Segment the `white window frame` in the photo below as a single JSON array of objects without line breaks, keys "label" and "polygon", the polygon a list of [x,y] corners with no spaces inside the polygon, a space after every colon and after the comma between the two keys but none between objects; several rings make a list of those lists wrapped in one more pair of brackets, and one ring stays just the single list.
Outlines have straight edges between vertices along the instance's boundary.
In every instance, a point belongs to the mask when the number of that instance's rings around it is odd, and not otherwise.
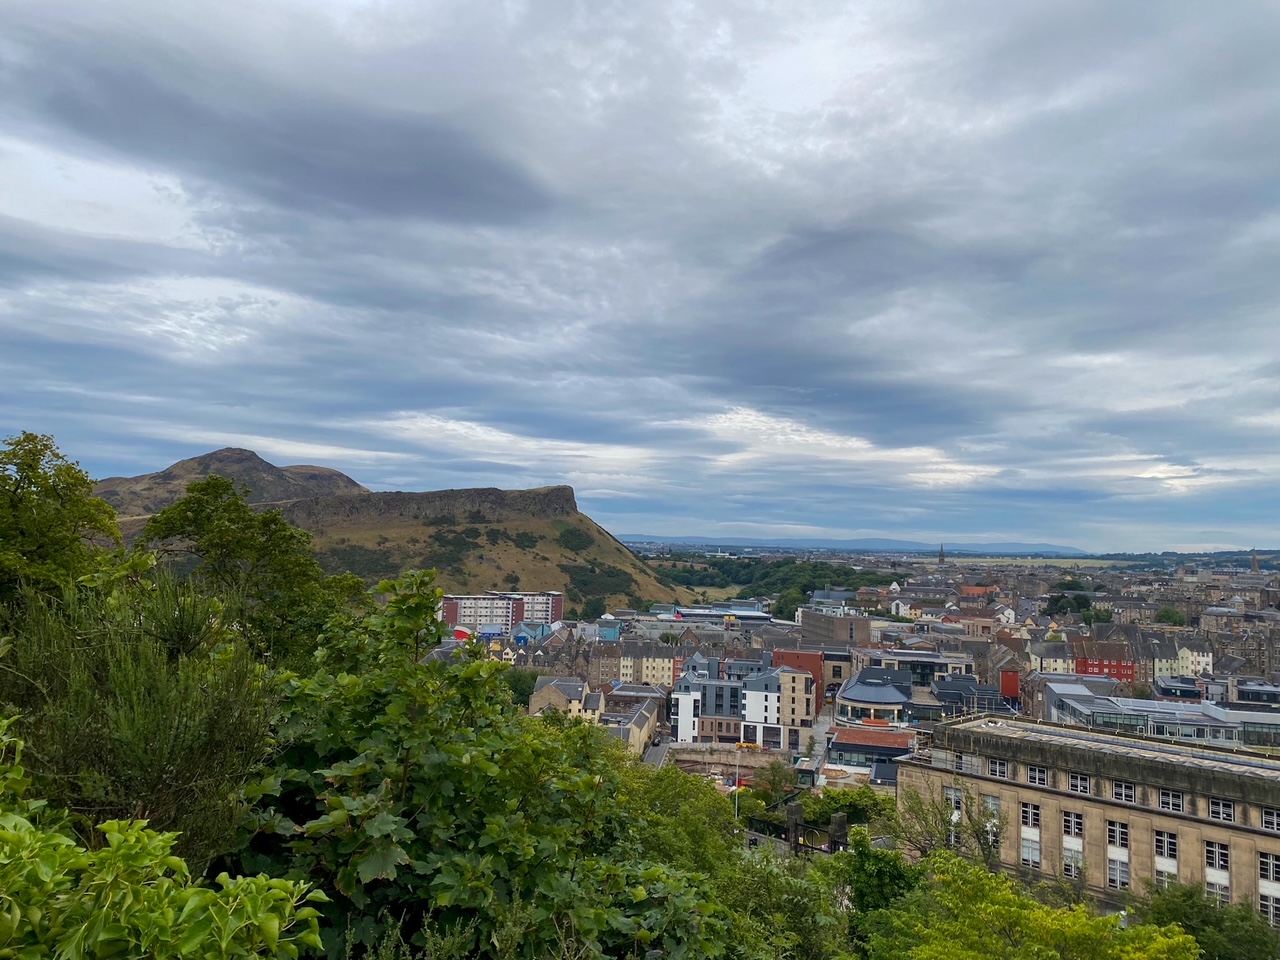
[{"label": "white window frame", "polygon": [[1209,797],[1209,818],[1215,820],[1228,823],[1235,823],[1235,801],[1216,797]]},{"label": "white window frame", "polygon": [[1178,834],[1173,832],[1160,830],[1155,830],[1154,835],[1154,842],[1155,856],[1163,857],[1176,861],[1178,857]]},{"label": "white window frame", "polygon": [[1080,879],[1083,875],[1083,851],[1072,849],[1063,849],[1063,876],[1070,879]]},{"label": "white window frame", "polygon": [[1032,785],[1047,786],[1048,776],[1048,770],[1046,767],[1031,765],[1027,767],[1027,782]]},{"label": "white window frame", "polygon": [[1213,869],[1230,870],[1230,852],[1228,843],[1212,841],[1205,841],[1204,845],[1205,851],[1205,867]]},{"label": "white window frame", "polygon": [[1185,808],[1184,794],[1180,791],[1162,788],[1159,790],[1159,809],[1175,812],[1183,812]]},{"label": "white window frame", "polygon": [[1083,814],[1069,811],[1063,811],[1063,836],[1083,837],[1084,833],[1084,819]]},{"label": "white window frame", "polygon": [[1021,821],[1023,826],[1039,828],[1041,825],[1041,809],[1039,804],[1024,802],[1021,805]]},{"label": "white window frame", "polygon": [[1130,889],[1130,872],[1128,862],[1109,858],[1107,862],[1107,886],[1111,889]]},{"label": "white window frame", "polygon": [[1088,795],[1091,791],[1091,779],[1089,775],[1077,773],[1068,773],[1068,791]]},{"label": "white window frame", "polygon": [[1008,779],[1008,760],[993,758],[988,758],[988,776],[1001,779]]},{"label": "white window frame", "polygon": [[1114,780],[1112,783],[1112,794],[1113,800],[1128,803],[1136,803],[1136,786],[1133,782],[1120,780]]},{"label": "white window frame", "polygon": [[1274,854],[1259,852],[1258,857],[1258,880],[1280,882],[1280,854]]},{"label": "white window frame", "polygon": [[1260,822],[1263,829],[1270,832],[1280,833],[1280,809],[1263,806],[1261,810]]},{"label": "white window frame", "polygon": [[1107,833],[1108,845],[1121,849],[1128,849],[1130,837],[1128,822],[1107,820]]},{"label": "white window frame", "polygon": [[1023,866],[1039,869],[1041,866],[1041,844],[1039,840],[1035,840],[1024,836],[1021,840],[1021,862]]}]

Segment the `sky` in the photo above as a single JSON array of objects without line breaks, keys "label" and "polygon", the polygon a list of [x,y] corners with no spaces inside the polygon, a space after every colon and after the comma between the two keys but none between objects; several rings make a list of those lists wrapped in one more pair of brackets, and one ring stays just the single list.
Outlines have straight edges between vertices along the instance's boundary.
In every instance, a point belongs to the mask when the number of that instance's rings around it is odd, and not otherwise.
[{"label": "sky", "polygon": [[1280,14],[1272,3],[861,0],[857,3],[349,0],[8,0],[0,19],[0,433],[48,432],[95,477],[140,474],[221,446],[249,447],[273,462],[333,465],[376,490],[573,484],[582,509],[615,533],[1050,541],[1096,550],[1280,547]]}]

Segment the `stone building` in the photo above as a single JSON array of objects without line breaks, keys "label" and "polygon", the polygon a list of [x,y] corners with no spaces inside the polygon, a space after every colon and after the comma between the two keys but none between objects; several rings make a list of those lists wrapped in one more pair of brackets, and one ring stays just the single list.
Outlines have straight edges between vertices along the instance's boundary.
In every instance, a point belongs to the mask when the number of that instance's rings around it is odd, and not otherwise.
[{"label": "stone building", "polygon": [[1023,720],[978,717],[938,725],[930,739],[920,738],[912,755],[899,761],[899,804],[907,790],[950,799],[959,814],[963,802],[979,803],[1005,821],[999,857],[1004,870],[1036,878],[1065,877],[1079,882],[1105,904],[1121,907],[1126,892],[1144,881],[1194,883],[1225,902],[1249,903],[1274,925],[1280,925],[1280,760],[1210,747],[1184,745]]}]

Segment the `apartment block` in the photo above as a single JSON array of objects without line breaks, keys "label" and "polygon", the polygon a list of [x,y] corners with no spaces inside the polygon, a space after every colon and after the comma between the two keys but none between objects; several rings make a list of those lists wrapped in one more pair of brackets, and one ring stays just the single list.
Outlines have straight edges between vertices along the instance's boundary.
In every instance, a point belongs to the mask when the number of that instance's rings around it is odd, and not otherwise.
[{"label": "apartment block", "polygon": [[1183,745],[1019,719],[980,717],[939,724],[930,738],[920,737],[912,754],[899,762],[899,800],[907,789],[952,799],[958,814],[964,802],[979,803],[1005,821],[999,859],[1006,870],[1035,878],[1066,877],[1082,884],[1104,903],[1120,907],[1125,892],[1144,881],[1193,883],[1224,902],[1250,903],[1275,925],[1280,925],[1280,760],[1233,751]]},{"label": "apartment block", "polygon": [[491,624],[502,626],[508,636],[518,623],[525,622],[551,624],[563,619],[564,595],[556,591],[509,593],[491,591],[480,595],[446,595],[441,602],[441,618],[451,626],[464,625],[475,626]]}]

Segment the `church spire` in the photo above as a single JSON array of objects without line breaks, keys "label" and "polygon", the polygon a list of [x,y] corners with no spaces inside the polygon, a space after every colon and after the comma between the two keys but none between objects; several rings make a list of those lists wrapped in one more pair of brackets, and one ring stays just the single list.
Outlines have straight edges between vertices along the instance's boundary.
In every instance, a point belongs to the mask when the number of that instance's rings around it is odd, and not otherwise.
[{"label": "church spire", "polygon": [[1251,562],[1251,572],[1255,574],[1261,573],[1260,566],[1257,554],[1256,547],[1252,549]]},{"label": "church spire", "polygon": [[946,564],[945,549],[945,544],[940,544],[939,556],[938,561],[939,565]]}]

